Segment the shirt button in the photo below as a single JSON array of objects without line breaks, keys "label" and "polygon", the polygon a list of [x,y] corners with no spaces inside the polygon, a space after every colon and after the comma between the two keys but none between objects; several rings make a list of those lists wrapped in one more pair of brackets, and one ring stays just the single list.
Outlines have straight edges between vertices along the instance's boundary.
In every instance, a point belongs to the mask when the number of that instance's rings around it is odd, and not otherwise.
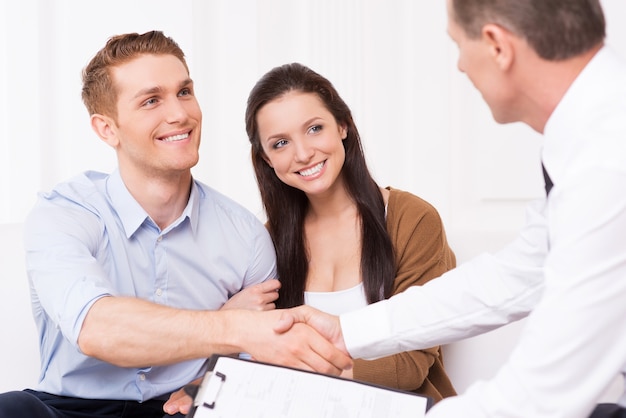
[{"label": "shirt button", "polygon": [[139,376],[139,378],[141,381],[145,381],[146,377],[145,374],[141,373]]},{"label": "shirt button", "polygon": [[158,236],[157,241],[157,242],[161,242],[163,237],[162,236]]},{"label": "shirt button", "polygon": [[162,297],[163,290],[162,292],[162,288],[161,290],[160,288],[156,290],[156,295],[160,297],[161,295]]}]

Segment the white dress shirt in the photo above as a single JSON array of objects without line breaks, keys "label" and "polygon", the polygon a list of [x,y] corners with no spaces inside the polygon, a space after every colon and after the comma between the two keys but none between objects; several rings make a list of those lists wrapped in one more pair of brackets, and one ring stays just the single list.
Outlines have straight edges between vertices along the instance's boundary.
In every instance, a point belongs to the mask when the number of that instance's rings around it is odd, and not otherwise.
[{"label": "white dress shirt", "polygon": [[[575,81],[552,114],[546,126],[543,161],[554,185],[548,198],[531,203],[528,208],[528,220],[517,240],[496,254],[484,254],[435,280],[355,312],[347,313],[340,317],[345,342],[352,357],[373,358],[397,352],[443,344],[479,334],[528,315],[518,344],[507,361],[491,380],[476,382],[464,394],[441,401],[428,414],[429,418],[517,417],[522,418],[587,417],[600,397],[619,373],[626,370],[626,67],[606,46],[593,59]],[[626,395],[619,403],[626,407]]]}]

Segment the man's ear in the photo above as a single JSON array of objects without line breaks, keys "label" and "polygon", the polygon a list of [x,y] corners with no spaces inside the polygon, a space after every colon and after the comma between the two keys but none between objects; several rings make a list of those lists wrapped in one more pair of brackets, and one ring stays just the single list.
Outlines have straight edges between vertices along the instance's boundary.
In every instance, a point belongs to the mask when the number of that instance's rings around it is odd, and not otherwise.
[{"label": "man's ear", "polygon": [[504,71],[508,71],[514,61],[515,49],[512,37],[516,36],[502,26],[495,24],[486,24],[482,29],[482,39],[486,44],[489,49],[489,52],[497,66]]},{"label": "man's ear", "polygon": [[115,123],[110,117],[99,114],[93,114],[90,119],[92,128],[97,135],[106,143],[115,149],[119,141],[116,134]]}]

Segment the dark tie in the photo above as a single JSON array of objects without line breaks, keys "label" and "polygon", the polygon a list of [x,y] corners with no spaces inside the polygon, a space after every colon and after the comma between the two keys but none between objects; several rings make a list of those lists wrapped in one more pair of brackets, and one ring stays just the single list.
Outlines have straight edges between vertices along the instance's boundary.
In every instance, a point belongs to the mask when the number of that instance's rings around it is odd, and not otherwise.
[{"label": "dark tie", "polygon": [[548,196],[553,186],[552,180],[551,179],[546,170],[542,162],[542,169],[545,182],[545,183],[546,196]]}]

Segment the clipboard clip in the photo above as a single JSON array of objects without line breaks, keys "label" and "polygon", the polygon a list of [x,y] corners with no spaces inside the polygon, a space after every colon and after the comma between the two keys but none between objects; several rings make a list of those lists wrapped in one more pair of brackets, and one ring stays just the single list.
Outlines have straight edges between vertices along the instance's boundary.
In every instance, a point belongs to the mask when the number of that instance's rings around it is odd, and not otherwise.
[{"label": "clipboard clip", "polygon": [[198,407],[200,406],[211,409],[215,407],[216,400],[220,390],[226,379],[226,375],[218,371],[213,372],[207,372],[200,386],[197,390],[194,401],[194,407]]}]

